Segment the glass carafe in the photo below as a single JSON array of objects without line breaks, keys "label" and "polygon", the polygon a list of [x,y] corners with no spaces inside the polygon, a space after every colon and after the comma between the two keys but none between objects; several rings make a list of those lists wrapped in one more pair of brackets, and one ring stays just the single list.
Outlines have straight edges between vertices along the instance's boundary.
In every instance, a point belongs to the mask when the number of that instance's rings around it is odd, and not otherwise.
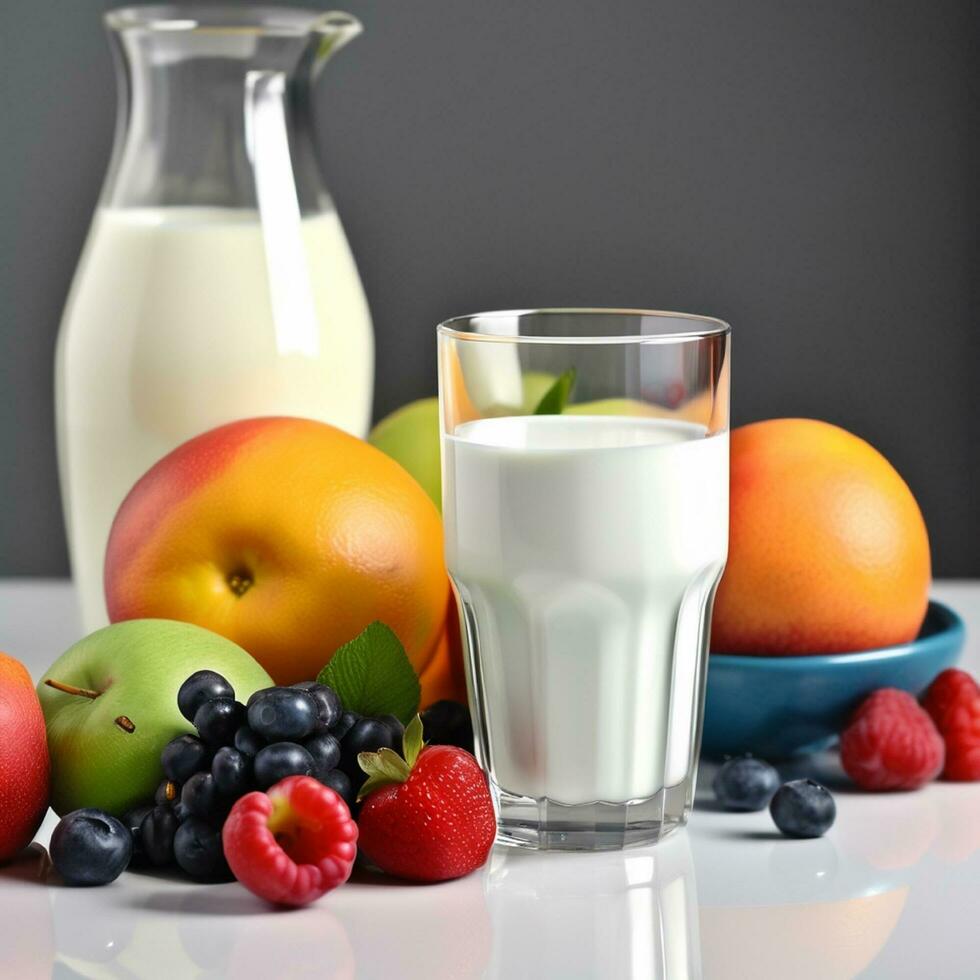
[{"label": "glass carafe", "polygon": [[356,267],[314,155],[310,94],[314,78],[327,59],[361,30],[352,16],[274,7],[135,6],[112,11],[105,16],[117,67],[119,96],[115,142],[105,184],[66,304],[56,354],[56,408],[59,466],[73,572],[87,631],[106,622],[101,570],[113,515],[135,481],[156,461],[184,440],[223,423],[260,414],[315,417],[363,437],[370,422],[374,361],[372,323]]}]

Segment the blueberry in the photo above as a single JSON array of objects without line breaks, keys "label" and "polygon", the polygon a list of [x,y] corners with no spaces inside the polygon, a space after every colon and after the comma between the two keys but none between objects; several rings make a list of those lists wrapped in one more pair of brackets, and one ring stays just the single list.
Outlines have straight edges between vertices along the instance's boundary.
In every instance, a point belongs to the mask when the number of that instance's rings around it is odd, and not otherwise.
[{"label": "blueberry", "polygon": [[355,807],[355,793],[350,778],[341,770],[335,768],[317,777],[320,782],[337,792],[344,800],[352,811]]},{"label": "blueberry", "polygon": [[176,861],[182,870],[195,880],[205,881],[230,880],[231,876],[223,853],[221,833],[204,820],[191,815],[176,831],[173,850]]},{"label": "blueberry", "polygon": [[253,757],[267,744],[265,738],[255,733],[248,725],[243,725],[235,732],[234,743],[234,747],[239,750],[242,754]]},{"label": "blueberry", "polygon": [[143,821],[140,832],[143,852],[152,865],[160,867],[171,864],[173,860],[173,841],[179,822],[172,808],[166,805],[158,805],[153,808]]},{"label": "blueberry", "polygon": [[345,754],[351,754],[355,755],[361,752],[376,751],[383,747],[396,748],[394,734],[386,722],[378,718],[359,718],[344,737],[342,741],[342,749]]},{"label": "blueberry", "polygon": [[458,746],[472,753],[474,745],[473,727],[469,710],[465,704],[449,700],[441,700],[433,704],[421,714],[424,740],[431,744],[441,744]]},{"label": "blueberry", "polygon": [[180,797],[181,789],[181,785],[169,779],[165,779],[158,786],[155,792],[154,799],[154,804],[160,806],[164,806],[172,804]]},{"label": "blueberry", "polygon": [[50,842],[50,855],[55,868],[67,883],[77,885],[103,885],[114,881],[129,864],[133,849],[132,833],[120,820],[104,812],[90,807],[68,813],[59,823],[53,832]]},{"label": "blueberry", "polygon": [[222,746],[231,744],[238,728],[245,722],[245,707],[239,702],[225,698],[205,701],[198,709],[194,717],[194,725],[203,740],[213,746]]},{"label": "blueberry", "polygon": [[776,770],[766,762],[750,757],[742,757],[726,761],[719,769],[714,778],[712,785],[717,800],[728,810],[741,811],[756,811],[764,809],[769,803],[780,784],[780,779]]},{"label": "blueberry", "polygon": [[357,712],[349,711],[345,711],[332,728],[331,732],[338,740],[342,740],[353,726],[361,717]]},{"label": "blueberry", "polygon": [[211,771],[214,783],[219,792],[228,797],[236,800],[250,789],[251,779],[251,758],[234,748],[225,746],[218,750],[212,762]]},{"label": "blueberry", "polygon": [[291,742],[278,742],[264,748],[256,755],[254,763],[254,774],[256,783],[261,790],[267,789],[283,778],[292,775],[312,775],[314,768],[313,756],[302,746]]},{"label": "blueberry", "polygon": [[331,734],[322,733],[311,736],[304,742],[304,746],[313,758],[315,767],[315,771],[317,775],[333,770],[339,764],[341,757],[341,749],[339,741]]},{"label": "blueberry", "polygon": [[344,737],[341,743],[342,759],[340,767],[348,776],[355,787],[359,787],[366,778],[357,761],[358,754],[362,752],[372,752],[384,747],[396,749],[396,743],[390,727],[383,721],[377,718],[359,718]]},{"label": "blueberry", "polygon": [[198,738],[189,734],[183,734],[174,739],[165,746],[161,754],[161,762],[164,773],[169,780],[180,783],[184,782],[193,774],[206,768],[210,754],[206,745]]},{"label": "blueberry", "polygon": [[208,670],[200,670],[191,675],[180,687],[177,697],[178,707],[181,713],[189,722],[193,723],[196,712],[206,701],[216,699],[234,699],[235,695],[233,688],[226,679],[216,672]]},{"label": "blueberry", "polygon": [[396,749],[401,749],[405,727],[399,719],[392,714],[386,714],[378,717],[378,720],[387,725],[392,734]]},{"label": "blueberry", "polygon": [[152,803],[138,805],[127,810],[121,818],[122,823],[128,828],[131,834],[133,843],[133,850],[131,864],[139,864],[143,857],[140,830],[141,824],[153,807]]},{"label": "blueberry", "polygon": [[291,741],[305,738],[313,732],[317,723],[318,705],[310,693],[292,688],[272,688],[259,693],[250,700],[247,713],[249,726],[256,732],[272,741],[286,740]]},{"label": "blueberry", "polygon": [[778,829],[787,836],[798,838],[812,838],[821,836],[833,825],[836,814],[836,807],[833,797],[825,787],[811,779],[800,779],[785,783],[777,791],[770,802],[770,813]]},{"label": "blueberry", "polygon": [[184,786],[181,795],[181,801],[187,809],[191,815],[219,824],[223,818],[227,809],[227,801],[222,799],[212,774],[208,772],[194,774]]},{"label": "blueberry", "polygon": [[333,728],[339,720],[343,712],[343,708],[340,698],[333,689],[328,686],[315,682],[305,681],[291,686],[295,689],[304,690],[313,698],[317,705],[317,719],[315,732],[325,732]]},{"label": "blueberry", "polygon": [[181,799],[173,804],[172,810],[179,823],[182,823],[191,816],[191,812]]}]

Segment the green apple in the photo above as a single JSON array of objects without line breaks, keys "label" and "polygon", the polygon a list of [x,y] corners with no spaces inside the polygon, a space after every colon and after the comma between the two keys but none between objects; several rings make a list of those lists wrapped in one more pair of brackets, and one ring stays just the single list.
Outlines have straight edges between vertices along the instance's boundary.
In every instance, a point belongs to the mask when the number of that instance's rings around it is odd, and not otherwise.
[{"label": "green apple", "polygon": [[168,620],[143,619],[120,622],[92,633],[65,652],[42,677],[37,689],[46,723],[51,767],[51,806],[60,815],[82,807],[95,807],[118,815],[134,804],[150,799],[163,777],[159,753],[172,738],[194,728],[177,710],[177,692],[184,680],[197,670],[212,669],[231,683],[239,700],[244,702],[253,691],[273,685],[272,679],[252,657],[233,642],[199,626]]},{"label": "green apple", "polygon": [[[368,437],[370,443],[400,464],[420,485],[441,512],[441,473],[439,432],[440,428],[438,398],[430,397],[409,403],[388,415],[373,428]],[[527,372],[522,379],[524,400],[519,413],[526,414],[532,412],[555,379],[553,375],[541,372]]]},{"label": "green apple", "polygon": [[420,485],[441,511],[441,481],[439,433],[440,429],[438,398],[430,397],[411,402],[387,416],[374,427],[367,438],[370,443],[400,464]]},{"label": "green apple", "polygon": [[602,415],[636,417],[659,417],[664,413],[642,401],[626,398],[610,398],[565,406],[564,414],[579,415]]}]

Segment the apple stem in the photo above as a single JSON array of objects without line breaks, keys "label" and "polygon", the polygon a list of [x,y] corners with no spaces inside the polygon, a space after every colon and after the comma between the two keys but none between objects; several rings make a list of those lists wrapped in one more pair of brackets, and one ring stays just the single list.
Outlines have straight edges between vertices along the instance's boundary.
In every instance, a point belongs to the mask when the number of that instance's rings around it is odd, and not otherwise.
[{"label": "apple stem", "polygon": [[52,679],[46,679],[44,683],[48,686],[65,693],[85,697],[91,699],[95,699],[99,697],[101,692],[63,683]]},{"label": "apple stem", "polygon": [[[126,715],[121,715],[114,720],[115,724],[127,733],[131,733],[135,732],[135,725]],[[170,799],[169,794],[167,799]]]}]

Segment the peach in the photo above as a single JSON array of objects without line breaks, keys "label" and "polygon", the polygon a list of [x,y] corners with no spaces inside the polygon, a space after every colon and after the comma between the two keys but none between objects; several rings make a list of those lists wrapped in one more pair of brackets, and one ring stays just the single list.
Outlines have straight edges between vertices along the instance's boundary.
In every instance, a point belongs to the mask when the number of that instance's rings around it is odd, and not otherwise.
[{"label": "peach", "polygon": [[388,624],[400,638],[416,671],[423,675],[447,646],[442,642],[450,592],[444,562],[440,513],[416,481],[397,463],[367,443],[319,421],[285,417],[243,420],[220,427],[188,441],[158,462],[135,484],[116,515],[107,550],[104,581],[111,620],[153,617],[189,621],[228,637],[253,655],[279,684],[314,678],[335,650],[376,619]]}]

